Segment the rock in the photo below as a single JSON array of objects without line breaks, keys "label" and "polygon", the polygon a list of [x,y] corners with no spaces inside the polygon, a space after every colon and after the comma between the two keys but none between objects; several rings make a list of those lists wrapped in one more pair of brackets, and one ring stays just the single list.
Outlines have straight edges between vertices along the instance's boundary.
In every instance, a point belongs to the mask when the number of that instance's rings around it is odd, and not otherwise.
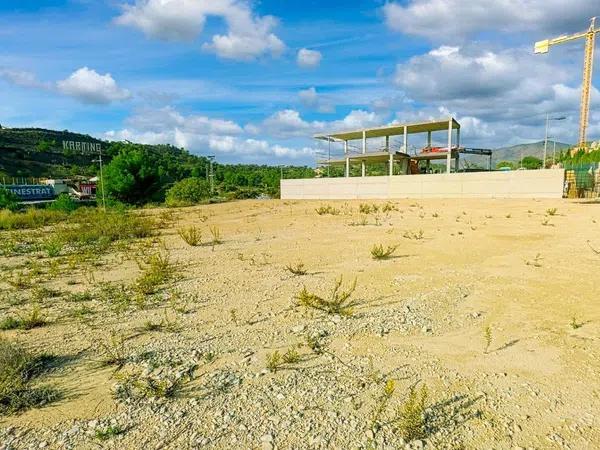
[{"label": "rock", "polygon": [[304,331],[305,330],[305,326],[303,325],[298,325],[293,327],[292,327],[291,331],[294,333],[300,333]]},{"label": "rock", "polygon": [[273,442],[274,437],[270,434],[265,434],[267,435],[264,435],[260,438],[261,442]]}]

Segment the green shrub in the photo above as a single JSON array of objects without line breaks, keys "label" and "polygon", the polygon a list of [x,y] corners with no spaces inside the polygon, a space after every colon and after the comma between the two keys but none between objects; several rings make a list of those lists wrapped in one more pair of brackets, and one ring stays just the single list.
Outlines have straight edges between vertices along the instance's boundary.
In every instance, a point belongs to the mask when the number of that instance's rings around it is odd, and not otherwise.
[{"label": "green shrub", "polygon": [[29,208],[23,212],[14,212],[7,210],[0,210],[0,230],[31,229],[40,228],[55,223],[63,221],[67,219],[67,215],[60,211],[55,211],[44,209],[39,209]]},{"label": "green shrub", "polygon": [[11,191],[0,187],[0,209],[7,209],[11,211],[16,211],[19,207],[20,200],[18,196]]},{"label": "green shrub", "polygon": [[423,385],[419,394],[415,387],[411,387],[408,397],[398,410],[398,414],[399,418],[397,424],[398,430],[403,438],[409,442],[418,439],[423,439],[427,436],[425,411],[428,396],[427,387]]},{"label": "green shrub", "polygon": [[344,279],[341,277],[335,281],[334,287],[328,297],[324,298],[310,292],[304,286],[300,293],[296,296],[299,305],[319,310],[331,314],[337,314],[347,316],[352,315],[354,307],[358,304],[356,301],[350,299],[356,288],[356,278],[348,290],[340,290]]},{"label": "green shrub", "polygon": [[200,178],[186,178],[174,184],[166,193],[166,205],[172,207],[189,206],[198,204],[210,198],[211,195],[209,183],[205,180]]},{"label": "green shrub", "polygon": [[201,240],[202,234],[201,230],[194,226],[190,226],[189,228],[183,229],[179,229],[178,232],[179,236],[190,246],[197,246],[201,245]]},{"label": "green shrub", "polygon": [[32,380],[35,376],[40,374],[41,369],[40,365],[44,357],[36,358],[30,354],[19,344],[0,338],[0,414],[11,414],[27,408],[44,405],[59,398],[59,393],[49,387],[35,388],[30,386]]},{"label": "green shrub", "polygon": [[71,213],[78,208],[78,204],[67,194],[62,193],[58,196],[55,201],[51,203],[48,207],[49,210],[55,211],[59,211],[67,213]]}]

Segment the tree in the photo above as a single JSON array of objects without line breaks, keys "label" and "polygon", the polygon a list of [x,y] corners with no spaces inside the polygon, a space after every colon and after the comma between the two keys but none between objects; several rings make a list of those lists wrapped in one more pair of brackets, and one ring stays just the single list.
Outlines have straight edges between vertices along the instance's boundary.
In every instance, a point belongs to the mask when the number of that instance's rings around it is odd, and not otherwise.
[{"label": "tree", "polygon": [[532,156],[526,156],[521,160],[521,164],[523,168],[530,170],[534,169],[538,169],[542,167],[542,160],[539,158]]},{"label": "tree", "polygon": [[513,170],[516,168],[515,163],[511,161],[500,161],[496,164],[496,168],[499,169],[505,167],[507,167]]},{"label": "tree", "polygon": [[190,206],[201,202],[206,199],[210,198],[210,185],[206,180],[198,178],[187,178],[175,183],[166,193],[166,204],[169,206]]},{"label": "tree", "polygon": [[127,144],[121,147],[118,153],[106,167],[104,171],[104,185],[100,187],[105,189],[106,195],[120,201],[131,204],[141,204],[155,199],[162,186],[159,174],[159,168],[155,157],[143,145]]}]

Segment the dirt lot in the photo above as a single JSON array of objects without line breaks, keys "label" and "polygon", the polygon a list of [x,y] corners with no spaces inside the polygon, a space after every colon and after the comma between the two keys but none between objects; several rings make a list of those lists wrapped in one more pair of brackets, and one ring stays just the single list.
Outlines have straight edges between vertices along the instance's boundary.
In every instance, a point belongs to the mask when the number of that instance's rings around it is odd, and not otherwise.
[{"label": "dirt lot", "polygon": [[[410,200],[388,203],[376,201],[378,212],[360,213],[360,202],[247,201],[174,210],[172,219],[162,213],[164,224],[156,236],[137,248],[136,256],[153,251],[167,255],[176,272],[145,304],[123,295],[113,286],[133,284],[142,270],[130,252],[120,249],[102,257],[93,270],[61,269],[61,275],[42,284],[60,294],[43,300],[42,309],[50,323],[30,330],[0,331],[2,337],[18,340],[33,352],[49,352],[56,356],[51,370],[36,383],[55,386],[62,398],[45,406],[0,418],[0,449],[35,448],[182,448],[255,449],[358,448],[575,449],[600,448],[600,253],[600,205],[551,200]],[[298,304],[297,296],[303,288],[325,298],[341,275],[345,291],[356,281],[351,314],[332,314]],[[423,435],[405,444],[401,419],[411,386],[426,387]],[[31,296],[31,289],[2,286],[0,317],[21,312],[28,307],[16,298]],[[194,225],[202,231],[203,246],[189,246],[177,231]],[[398,246],[389,259],[375,260],[370,253],[374,244]],[[23,262],[26,257],[2,257],[3,270]],[[211,226],[219,227],[223,243],[212,245]],[[285,268],[302,262],[307,274],[295,275]],[[107,351],[122,354],[117,364],[106,364]],[[316,209],[327,204],[333,214],[318,214]],[[278,361],[275,352],[288,355],[288,362]],[[52,259],[40,256],[41,265],[47,268]],[[73,292],[91,295],[69,296]]]}]

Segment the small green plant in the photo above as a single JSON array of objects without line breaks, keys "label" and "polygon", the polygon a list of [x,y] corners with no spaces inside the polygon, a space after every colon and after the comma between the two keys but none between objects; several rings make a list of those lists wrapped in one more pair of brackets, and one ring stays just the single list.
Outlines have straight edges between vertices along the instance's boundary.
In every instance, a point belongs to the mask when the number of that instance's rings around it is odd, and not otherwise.
[{"label": "small green plant", "polygon": [[544,219],[542,222],[542,226],[551,226],[551,227],[555,225],[551,223],[550,223],[549,219]]},{"label": "small green plant", "polygon": [[334,287],[328,297],[324,298],[310,292],[304,287],[300,293],[296,297],[298,303],[302,306],[319,310],[331,314],[336,314],[348,316],[352,314],[357,302],[351,299],[356,287],[357,282],[356,278],[348,290],[342,290],[343,277],[341,277],[335,281]]},{"label": "small green plant", "polygon": [[390,257],[396,250],[399,246],[390,246],[384,247],[383,244],[375,244],[371,249],[371,254],[373,259],[380,260],[386,259]]},{"label": "small green plant", "polygon": [[266,358],[266,368],[271,372],[275,373],[281,367],[283,363],[283,359],[281,353],[277,350],[271,353],[267,353]]},{"label": "small green plant", "polygon": [[210,232],[212,236],[212,242],[213,246],[217,245],[222,243],[222,237],[220,229],[215,225],[211,225],[209,228]]},{"label": "small green plant", "polygon": [[105,428],[100,428],[95,430],[95,438],[101,441],[106,441],[112,438],[122,434],[127,430],[118,425],[110,425]]},{"label": "small green plant", "polygon": [[144,265],[139,264],[143,271],[136,281],[135,287],[138,292],[145,295],[156,293],[158,288],[169,280],[173,276],[175,269],[174,265],[170,262],[169,255],[158,252],[148,257]]},{"label": "small green plant", "polygon": [[152,375],[144,375],[140,373],[128,373],[117,377],[121,382],[115,392],[115,396],[119,398],[174,398],[184,385],[187,379],[191,380],[193,378],[195,367],[190,367],[184,377],[179,375],[171,375],[159,378]]},{"label": "small green plant", "polygon": [[306,343],[309,348],[317,355],[321,355],[325,352],[327,347],[326,343],[321,335],[310,335],[306,337]]},{"label": "small green plant", "polygon": [[377,425],[382,414],[385,410],[395,391],[396,387],[395,380],[389,379],[384,383],[383,391],[380,396],[376,401],[376,406],[375,410],[373,414],[373,419],[372,421],[373,425],[373,429]]},{"label": "small green plant", "polygon": [[340,214],[340,210],[330,205],[322,205],[315,209],[318,215],[338,215]]},{"label": "small green plant", "polygon": [[283,354],[282,359],[285,364],[294,364],[299,362],[301,358],[299,353],[298,352],[295,348],[290,348]]},{"label": "small green plant", "polygon": [[492,335],[492,329],[489,325],[485,327],[484,332],[484,344],[485,342],[484,353],[486,353],[487,354],[492,343],[493,336]]},{"label": "small green plant", "polygon": [[42,247],[48,257],[51,258],[59,256],[63,248],[63,244],[60,239],[54,238],[50,238],[42,243]]},{"label": "small green plant", "polygon": [[238,319],[239,321],[237,309],[233,308],[229,310],[230,320],[236,325],[238,325]]},{"label": "small green plant", "polygon": [[200,229],[192,225],[191,227],[183,229],[179,229],[178,232],[179,236],[190,246],[197,246],[201,245],[201,238],[202,234]]},{"label": "small green plant", "polygon": [[398,209],[397,205],[393,203],[388,201],[383,205],[382,210],[385,214],[386,213],[394,211],[398,211]]},{"label": "small green plant", "polygon": [[46,325],[47,321],[42,315],[39,305],[35,305],[26,315],[17,317],[8,316],[0,322],[0,330],[6,330],[15,329],[28,330]]},{"label": "small green plant", "polygon": [[368,221],[368,217],[364,215],[361,215],[358,221],[353,221],[348,224],[351,226],[367,226],[369,222]]},{"label": "small green plant", "polygon": [[100,354],[102,365],[122,367],[126,363],[127,357],[125,343],[125,337],[121,334],[112,331],[108,339],[105,341],[98,343],[97,347]]},{"label": "small green plant", "polygon": [[294,275],[298,276],[302,276],[307,274],[307,271],[303,262],[299,261],[297,262],[286,265],[285,269]]},{"label": "small green plant", "polygon": [[28,408],[35,407],[50,403],[60,398],[60,393],[51,387],[35,387],[31,386],[33,379],[43,372],[43,361],[52,355],[44,355],[34,356],[27,351],[18,343],[0,338],[0,414],[12,414]]},{"label": "small green plant", "polygon": [[412,240],[422,240],[424,237],[424,231],[421,229],[417,231],[406,231],[403,235],[404,238]]},{"label": "small green plant", "polygon": [[399,407],[398,412],[397,428],[402,438],[409,442],[418,439],[424,439],[427,435],[426,424],[427,426],[426,408],[428,393],[426,385],[423,385],[419,393],[414,386],[410,388],[408,397],[404,403]]},{"label": "small green plant", "polygon": [[367,215],[372,213],[376,213],[379,211],[379,207],[377,205],[373,204],[361,203],[359,206],[359,211],[361,214],[365,214]]},{"label": "small green plant", "polygon": [[546,210],[546,214],[550,216],[555,216],[557,213],[557,208],[550,208]]},{"label": "small green plant", "polygon": [[571,320],[571,325],[572,329],[578,329],[582,327],[584,325],[577,320],[576,316],[573,316]]}]

